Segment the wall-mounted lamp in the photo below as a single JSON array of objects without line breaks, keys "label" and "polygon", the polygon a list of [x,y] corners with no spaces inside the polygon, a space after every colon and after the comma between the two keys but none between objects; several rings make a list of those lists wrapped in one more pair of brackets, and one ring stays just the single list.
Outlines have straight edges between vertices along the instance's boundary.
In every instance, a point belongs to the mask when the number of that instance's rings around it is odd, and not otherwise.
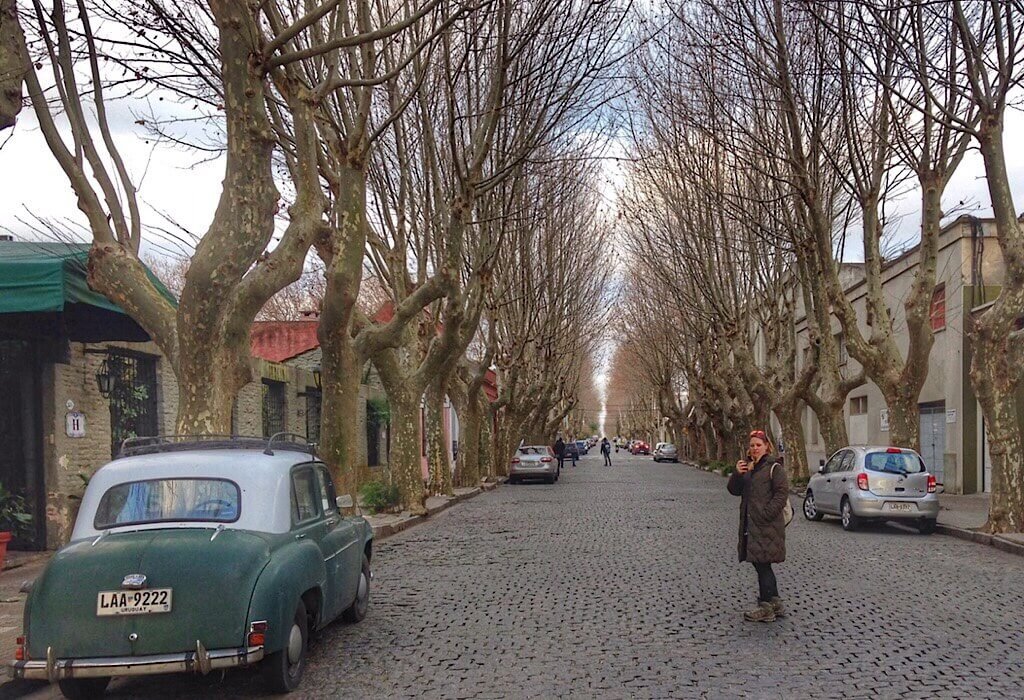
[{"label": "wall-mounted lamp", "polygon": [[104,359],[96,376],[96,380],[98,389],[103,398],[108,398],[112,392],[113,384],[113,377],[110,372],[108,360]]}]

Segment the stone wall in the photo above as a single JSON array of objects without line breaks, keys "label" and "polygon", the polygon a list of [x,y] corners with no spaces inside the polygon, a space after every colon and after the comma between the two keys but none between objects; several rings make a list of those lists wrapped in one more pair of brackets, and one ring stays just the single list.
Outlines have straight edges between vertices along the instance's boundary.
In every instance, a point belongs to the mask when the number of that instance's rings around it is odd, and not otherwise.
[{"label": "stone wall", "polygon": [[[68,541],[87,480],[98,469],[112,459],[110,401],[99,393],[96,377],[105,358],[104,349],[119,348],[154,358],[156,362],[156,409],[158,433],[174,435],[178,403],[178,386],[172,369],[153,343],[70,343],[67,363],[46,365],[42,376],[44,427],[44,474],[46,485],[47,548],[56,548]],[[306,433],[305,398],[298,395],[313,385],[312,374],[303,369],[255,359],[253,366],[255,381],[248,384],[239,392],[233,430],[237,435],[262,435],[262,378],[286,383],[286,430],[302,435]],[[85,436],[69,437],[66,432],[66,415],[73,410],[85,415]]]}]

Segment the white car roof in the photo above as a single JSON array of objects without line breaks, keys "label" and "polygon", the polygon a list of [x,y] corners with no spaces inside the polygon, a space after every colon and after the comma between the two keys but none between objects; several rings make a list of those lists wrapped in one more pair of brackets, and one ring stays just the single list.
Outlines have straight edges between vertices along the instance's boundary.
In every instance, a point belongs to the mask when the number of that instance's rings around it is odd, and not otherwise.
[{"label": "white car roof", "polygon": [[[93,528],[95,514],[103,494],[113,486],[136,481],[171,478],[205,478],[226,479],[238,485],[241,494],[239,519],[231,523],[183,522],[180,527],[217,527],[273,533],[284,533],[291,529],[290,470],[294,465],[316,461],[309,453],[274,448],[274,455],[267,455],[257,449],[220,449],[172,451],[117,459],[102,467],[89,479],[72,535],[72,540],[98,536],[102,532]],[[164,529],[180,525],[165,522],[145,525],[125,525],[123,530]],[[115,533],[123,528],[110,528]]]}]

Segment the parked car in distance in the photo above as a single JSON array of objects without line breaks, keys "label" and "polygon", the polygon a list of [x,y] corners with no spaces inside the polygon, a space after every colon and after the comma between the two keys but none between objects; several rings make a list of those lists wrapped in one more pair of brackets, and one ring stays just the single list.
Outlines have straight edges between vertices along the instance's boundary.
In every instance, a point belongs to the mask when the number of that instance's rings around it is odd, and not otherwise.
[{"label": "parked car in distance", "polygon": [[575,442],[578,452],[578,456],[583,456],[589,453],[589,446],[587,442],[583,440],[578,440]]},{"label": "parked car in distance", "polygon": [[579,449],[575,441],[565,442],[564,455],[564,459],[569,460],[579,459],[580,455]]},{"label": "parked car in distance", "polygon": [[551,485],[560,478],[560,471],[553,450],[547,446],[529,446],[523,445],[518,448],[516,455],[512,458],[509,471],[508,482],[512,484],[519,483],[528,479],[542,479]]},{"label": "parked car in distance", "polygon": [[803,503],[803,513],[808,520],[819,521],[826,515],[838,515],[845,530],[854,530],[863,522],[874,520],[888,520],[914,523],[922,533],[928,534],[934,531],[939,510],[937,478],[928,472],[923,460],[916,451],[904,448],[880,446],[854,446],[841,449],[821,464],[817,473],[811,476]]},{"label": "parked car in distance", "polygon": [[634,441],[632,445],[630,450],[633,455],[650,455],[651,453],[650,446],[646,442],[640,441]]},{"label": "parked car in distance", "polygon": [[363,517],[344,517],[339,508],[351,505],[351,497],[337,498],[328,468],[317,459],[311,447],[279,437],[196,439],[138,438],[126,441],[120,456],[98,470],[89,480],[69,544],[57,552],[31,587],[25,604],[23,632],[10,665],[14,677],[57,682],[66,698],[100,697],[113,676],[199,672],[260,664],[268,690],[277,693],[295,690],[303,677],[309,635],[339,617],[358,623],[367,613],[371,583],[372,528]]},{"label": "parked car in distance", "polygon": [[653,453],[653,458],[655,462],[667,461],[678,462],[678,455],[677,448],[672,443],[659,443],[656,447]]}]

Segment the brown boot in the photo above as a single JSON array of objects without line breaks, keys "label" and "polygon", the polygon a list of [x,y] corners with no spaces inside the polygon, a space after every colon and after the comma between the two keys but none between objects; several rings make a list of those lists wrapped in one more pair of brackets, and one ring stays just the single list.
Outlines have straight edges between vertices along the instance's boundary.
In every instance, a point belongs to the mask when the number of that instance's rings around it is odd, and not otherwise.
[{"label": "brown boot", "polygon": [[785,617],[785,610],[783,600],[777,596],[770,599],[770,603],[773,608],[774,613],[776,618],[780,618]]},{"label": "brown boot", "polygon": [[763,602],[755,609],[744,613],[744,620],[758,622],[773,622],[776,618],[775,610],[772,604],[768,602]]}]

